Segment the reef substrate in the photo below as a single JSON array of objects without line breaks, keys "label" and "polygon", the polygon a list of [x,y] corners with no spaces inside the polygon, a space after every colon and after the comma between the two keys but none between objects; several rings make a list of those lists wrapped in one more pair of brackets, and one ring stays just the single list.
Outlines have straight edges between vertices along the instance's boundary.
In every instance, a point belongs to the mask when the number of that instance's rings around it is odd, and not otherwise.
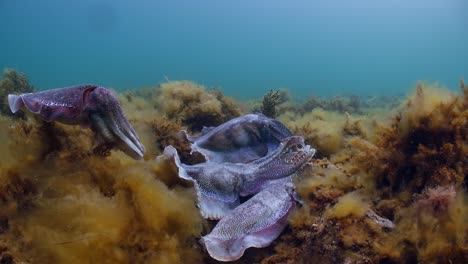
[{"label": "reef substrate", "polygon": [[[56,123],[46,123],[29,114],[11,115],[2,111],[0,125],[0,263],[217,263],[201,247],[198,240],[210,230],[213,223],[202,218],[196,206],[196,194],[192,185],[179,179],[174,164],[156,159],[167,145],[174,145],[184,163],[194,164],[204,160],[200,155],[190,155],[190,145],[178,139],[178,132],[183,129],[196,134],[205,126],[213,126],[256,109],[266,109],[317,150],[316,159],[298,175],[294,184],[304,203],[289,216],[287,229],[271,246],[261,249],[248,249],[238,263],[468,263],[468,255],[468,87],[461,83],[461,92],[454,92],[427,84],[421,84],[406,98],[336,99],[312,99],[303,103],[296,103],[283,91],[265,100],[245,103],[226,97],[222,93],[188,81],[162,83],[154,88],[138,89],[123,93],[116,92],[126,116],[147,149],[143,160],[134,160],[118,151],[102,151],[94,145],[92,131]],[[25,92],[9,85],[16,78],[24,78],[19,74],[6,74],[8,80],[0,80],[0,87],[8,86],[8,92]]]}]

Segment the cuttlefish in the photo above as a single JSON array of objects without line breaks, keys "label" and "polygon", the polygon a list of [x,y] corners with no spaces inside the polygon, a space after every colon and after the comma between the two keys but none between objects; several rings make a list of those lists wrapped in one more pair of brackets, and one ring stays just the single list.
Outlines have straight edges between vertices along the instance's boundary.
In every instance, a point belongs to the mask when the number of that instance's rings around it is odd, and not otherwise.
[{"label": "cuttlefish", "polygon": [[54,121],[72,125],[80,125],[84,127],[89,127],[95,132],[96,136],[107,144],[118,148],[128,155],[135,159],[142,159],[145,150],[136,133],[128,121],[114,92],[101,86],[93,85],[81,85],[32,93],[27,93],[18,95],[8,94],[8,100],[11,111],[15,113],[24,107],[29,111],[40,116],[44,120],[49,122]]},{"label": "cuttlefish", "polygon": [[262,248],[267,246],[279,236],[287,224],[287,217],[292,208],[297,197],[292,182],[290,181],[270,185],[254,196],[233,210],[218,222],[212,231],[207,235],[201,238],[200,242],[206,249],[211,257],[220,261],[233,261],[239,259],[243,255],[245,250],[250,247]]},{"label": "cuttlefish", "polygon": [[197,191],[198,203],[202,216],[205,218],[216,220],[222,218],[240,204],[240,196],[248,196],[257,193],[267,186],[279,181],[283,181],[308,163],[315,153],[315,149],[304,143],[304,139],[299,136],[291,136],[282,140],[277,148],[264,157],[248,163],[223,163],[207,162],[194,165],[188,165],[181,163],[177,152],[175,148],[171,146],[166,147],[164,151],[164,156],[169,157],[173,157],[178,168],[179,177],[194,182]]},{"label": "cuttlefish", "polygon": [[204,127],[199,137],[188,135],[186,131],[180,131],[180,137],[191,142],[191,151],[202,153],[207,161],[218,162],[247,163],[263,157],[275,150],[284,139],[293,135],[289,129],[277,120],[269,118],[262,114],[247,114],[224,123],[217,127]]}]

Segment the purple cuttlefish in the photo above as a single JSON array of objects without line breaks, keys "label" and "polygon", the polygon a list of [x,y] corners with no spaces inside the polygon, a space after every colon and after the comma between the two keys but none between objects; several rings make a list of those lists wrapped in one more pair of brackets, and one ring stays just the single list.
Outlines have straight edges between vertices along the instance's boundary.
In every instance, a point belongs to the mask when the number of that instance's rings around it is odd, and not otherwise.
[{"label": "purple cuttlefish", "polygon": [[17,95],[9,94],[8,99],[11,111],[15,113],[23,106],[31,112],[38,115],[45,121],[55,121],[67,124],[89,127],[95,132],[96,136],[102,140],[107,144],[115,146],[134,159],[140,159],[143,157],[145,150],[136,133],[126,118],[123,112],[119,102],[114,92],[101,86],[93,85],[81,85],[44,91]]}]

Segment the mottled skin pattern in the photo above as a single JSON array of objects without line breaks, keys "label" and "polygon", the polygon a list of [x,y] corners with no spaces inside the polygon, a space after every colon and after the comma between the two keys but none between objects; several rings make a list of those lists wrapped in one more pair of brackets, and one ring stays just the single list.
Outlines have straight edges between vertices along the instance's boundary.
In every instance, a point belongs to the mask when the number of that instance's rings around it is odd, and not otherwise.
[{"label": "mottled skin pattern", "polygon": [[166,147],[164,152],[165,156],[174,157],[179,170],[180,177],[194,182],[198,195],[198,203],[203,217],[211,219],[220,219],[239,204],[239,196],[247,196],[256,193],[265,187],[278,180],[289,176],[304,166],[312,157],[315,153],[315,150],[309,146],[304,144],[304,138],[297,136],[293,136],[285,139],[280,143],[278,148],[264,157],[249,163],[218,163],[210,162],[193,165],[187,165],[181,163],[176,150],[171,146]]},{"label": "mottled skin pattern", "polygon": [[8,94],[8,99],[11,110],[14,113],[24,106],[31,112],[38,115],[45,121],[56,121],[67,124],[74,125],[80,125],[84,127],[90,127],[100,139],[106,143],[117,147],[133,158],[138,159],[142,158],[145,151],[145,149],[135,132],[127,120],[115,95],[112,91],[100,86],[94,85],[82,85],[50,90],[35,93],[31,93],[16,95]]},{"label": "mottled skin pattern", "polygon": [[295,196],[293,184],[290,180],[285,182],[271,185],[264,189],[260,192],[244,203],[240,205],[219,221],[210,234],[203,237],[200,241],[207,250],[211,257],[220,261],[231,261],[239,259],[247,248],[252,247],[266,247],[280,235],[287,223],[287,216],[294,204]]},{"label": "mottled skin pattern", "polygon": [[293,135],[291,131],[281,123],[262,114],[249,114],[231,120],[217,127],[204,128],[199,138],[187,135],[185,131],[181,131],[181,137],[185,138],[191,142],[192,152],[199,152],[204,155],[207,161],[219,162],[246,163],[261,158],[277,148],[282,140]]}]

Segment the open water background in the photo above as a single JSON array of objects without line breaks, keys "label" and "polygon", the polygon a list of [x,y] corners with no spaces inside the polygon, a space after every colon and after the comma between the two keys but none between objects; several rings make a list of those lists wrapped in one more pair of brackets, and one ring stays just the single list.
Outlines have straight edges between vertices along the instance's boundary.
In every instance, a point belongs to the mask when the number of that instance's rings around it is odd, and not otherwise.
[{"label": "open water background", "polygon": [[25,73],[37,89],[48,89],[84,83],[95,83],[118,89],[149,87],[167,80],[192,80],[210,87],[221,88],[226,94],[241,98],[249,98],[260,96],[270,89],[287,88],[297,97],[312,95],[329,96],[339,94],[376,95],[406,93],[420,80],[439,83],[451,89],[458,89],[459,79],[468,77],[468,0],[283,0],[197,0],[19,0],[0,0],[0,68],[11,67]]}]

